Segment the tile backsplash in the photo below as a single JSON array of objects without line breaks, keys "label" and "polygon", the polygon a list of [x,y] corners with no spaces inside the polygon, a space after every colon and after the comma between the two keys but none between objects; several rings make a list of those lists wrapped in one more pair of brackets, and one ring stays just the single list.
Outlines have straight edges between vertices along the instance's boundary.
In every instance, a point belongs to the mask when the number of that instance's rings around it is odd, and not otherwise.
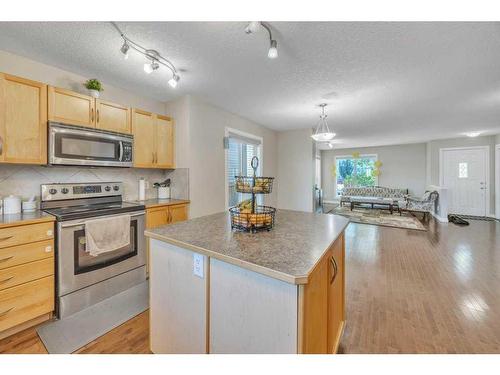
[{"label": "tile backsplash", "polygon": [[172,179],[171,192],[172,199],[189,199],[189,192],[188,169],[184,168],[173,170],[141,169],[131,168],[93,168],[87,167],[43,166],[5,165],[0,165],[0,197],[2,198],[11,194],[19,196],[25,199],[35,195],[40,202],[40,184],[53,183],[74,183],[89,182],[120,181],[124,183],[124,200],[138,200],[138,181],[143,176],[147,182],[146,198],[156,198],[157,194],[156,190],[153,186],[153,182],[160,182],[168,178]]}]

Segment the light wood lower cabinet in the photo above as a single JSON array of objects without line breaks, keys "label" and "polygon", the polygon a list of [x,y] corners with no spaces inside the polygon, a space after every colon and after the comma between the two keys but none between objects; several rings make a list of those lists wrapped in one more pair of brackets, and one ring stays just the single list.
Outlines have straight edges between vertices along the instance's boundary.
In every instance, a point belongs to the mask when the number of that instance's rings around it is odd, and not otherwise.
[{"label": "light wood lower cabinet", "polygon": [[70,90],[49,86],[48,89],[48,106],[49,120],[52,121],[68,124],[95,128],[95,99],[89,96],[78,93]]},{"label": "light wood lower cabinet", "polygon": [[50,318],[54,309],[55,290],[54,279],[54,223],[52,221],[39,223],[13,226],[0,229],[0,338],[6,337]]},{"label": "light wood lower cabinet", "polygon": [[0,163],[47,164],[47,86],[42,83],[0,73]]}]

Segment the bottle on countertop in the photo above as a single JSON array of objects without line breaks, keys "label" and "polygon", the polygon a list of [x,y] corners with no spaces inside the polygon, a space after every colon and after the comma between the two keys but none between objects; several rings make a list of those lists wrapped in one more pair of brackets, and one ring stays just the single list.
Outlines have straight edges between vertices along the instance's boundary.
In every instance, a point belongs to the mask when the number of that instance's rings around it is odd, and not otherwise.
[{"label": "bottle on countertop", "polygon": [[145,200],[146,192],[146,183],[144,178],[142,176],[139,180],[139,185],[138,189],[139,191],[138,196],[139,194],[139,200]]}]

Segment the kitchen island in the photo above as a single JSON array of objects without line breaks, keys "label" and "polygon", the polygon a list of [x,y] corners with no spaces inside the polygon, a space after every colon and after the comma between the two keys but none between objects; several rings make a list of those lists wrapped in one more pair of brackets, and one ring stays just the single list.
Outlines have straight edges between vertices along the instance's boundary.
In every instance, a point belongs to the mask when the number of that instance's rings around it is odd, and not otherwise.
[{"label": "kitchen island", "polygon": [[344,231],[349,222],[345,217],[285,210],[277,210],[275,227],[270,232],[248,233],[231,231],[229,213],[219,213],[145,231],[150,243],[150,345],[153,353],[336,353],[345,322],[345,268]]}]

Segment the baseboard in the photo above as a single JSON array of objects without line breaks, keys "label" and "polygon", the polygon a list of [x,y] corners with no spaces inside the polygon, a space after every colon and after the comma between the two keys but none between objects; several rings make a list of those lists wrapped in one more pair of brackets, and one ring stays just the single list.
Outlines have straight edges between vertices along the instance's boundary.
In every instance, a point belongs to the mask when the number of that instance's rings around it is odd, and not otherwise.
[{"label": "baseboard", "polygon": [[433,212],[431,212],[432,216],[437,220],[440,222],[444,223],[448,223],[449,222],[447,217],[445,218],[442,217]]}]

